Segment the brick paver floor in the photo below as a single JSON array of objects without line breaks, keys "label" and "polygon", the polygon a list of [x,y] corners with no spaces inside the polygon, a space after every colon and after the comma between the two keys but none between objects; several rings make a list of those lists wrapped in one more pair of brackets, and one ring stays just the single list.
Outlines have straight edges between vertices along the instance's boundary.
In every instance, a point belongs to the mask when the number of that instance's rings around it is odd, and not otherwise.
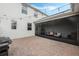
[{"label": "brick paver floor", "polygon": [[30,37],[18,39],[13,40],[12,44],[10,45],[9,54],[11,56],[77,56],[75,55],[79,56],[79,46],[77,46],[65,43],[61,42],[48,39],[36,36],[32,36],[34,37]]}]

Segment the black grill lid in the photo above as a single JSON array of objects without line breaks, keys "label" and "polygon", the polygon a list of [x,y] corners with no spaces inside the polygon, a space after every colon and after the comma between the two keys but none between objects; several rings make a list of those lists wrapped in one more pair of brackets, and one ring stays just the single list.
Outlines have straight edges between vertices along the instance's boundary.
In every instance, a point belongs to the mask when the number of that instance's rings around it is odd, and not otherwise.
[{"label": "black grill lid", "polygon": [[0,37],[0,44],[7,43],[11,44],[12,40],[8,37]]}]

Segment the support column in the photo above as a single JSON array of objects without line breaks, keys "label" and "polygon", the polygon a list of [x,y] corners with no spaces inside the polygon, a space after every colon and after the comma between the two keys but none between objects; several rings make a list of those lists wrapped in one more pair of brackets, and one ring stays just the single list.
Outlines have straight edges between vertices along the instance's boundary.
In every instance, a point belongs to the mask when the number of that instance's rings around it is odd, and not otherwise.
[{"label": "support column", "polygon": [[77,25],[77,42],[79,46],[79,22]]}]

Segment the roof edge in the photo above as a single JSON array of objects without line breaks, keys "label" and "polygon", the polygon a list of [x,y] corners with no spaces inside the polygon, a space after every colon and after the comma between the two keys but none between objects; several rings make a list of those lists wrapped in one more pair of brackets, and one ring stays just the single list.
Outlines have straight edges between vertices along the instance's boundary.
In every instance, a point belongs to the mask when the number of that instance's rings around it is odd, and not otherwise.
[{"label": "roof edge", "polygon": [[[64,13],[68,15],[65,15],[61,14],[64,16],[60,17],[59,16],[61,15],[54,16],[50,16],[45,18],[43,18],[39,21],[35,21],[34,23],[40,23],[49,21],[53,20],[54,18],[54,20],[60,18],[59,19],[63,18],[68,17],[75,15],[78,15],[79,13],[79,12],[73,13],[75,12],[71,12],[69,13]],[[51,20],[46,20],[49,19]],[[53,17],[53,19],[51,18]]]},{"label": "roof edge", "polygon": [[31,3],[21,3],[23,4],[27,4],[27,6],[28,6],[33,9],[34,9],[39,12],[47,16],[48,16],[48,15],[42,12],[38,9],[32,6]]}]

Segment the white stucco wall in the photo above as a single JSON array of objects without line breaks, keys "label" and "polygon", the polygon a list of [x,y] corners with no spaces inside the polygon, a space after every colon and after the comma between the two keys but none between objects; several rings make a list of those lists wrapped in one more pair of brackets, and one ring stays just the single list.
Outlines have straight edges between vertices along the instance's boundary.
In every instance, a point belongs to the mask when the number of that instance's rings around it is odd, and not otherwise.
[{"label": "white stucco wall", "polygon": [[[35,18],[33,15],[34,12],[36,12],[32,9],[28,7],[27,11],[28,9],[28,11],[27,15],[21,13],[22,9],[22,5],[19,3],[0,3],[0,36],[10,37],[12,39],[21,38],[30,36],[34,36],[35,34],[35,26],[33,22],[41,18],[45,17],[45,15],[42,15],[40,12],[38,18]],[[11,29],[11,21],[13,20],[17,21],[17,29],[13,30],[15,29]],[[28,22],[32,23],[32,30],[30,31],[27,30],[27,23],[30,23]],[[20,19],[21,18],[23,19]]]},{"label": "white stucco wall", "polygon": [[79,3],[71,3],[72,12],[79,12]]}]

